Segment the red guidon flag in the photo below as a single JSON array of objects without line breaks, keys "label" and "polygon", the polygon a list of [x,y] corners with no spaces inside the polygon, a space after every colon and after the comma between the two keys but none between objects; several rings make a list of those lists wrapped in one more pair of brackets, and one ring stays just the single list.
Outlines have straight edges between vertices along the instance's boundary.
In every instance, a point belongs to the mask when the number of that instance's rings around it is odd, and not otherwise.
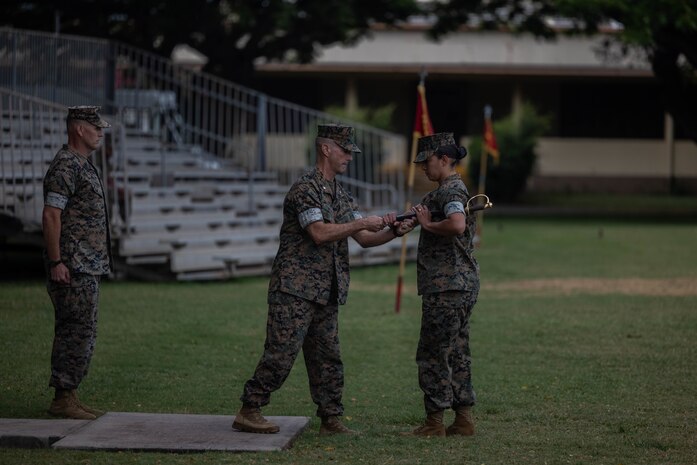
[{"label": "red guidon flag", "polygon": [[417,103],[413,134],[415,140],[420,137],[431,135],[434,133],[429,115],[426,100],[425,87],[422,83],[417,86]]},{"label": "red guidon flag", "polygon": [[484,150],[494,159],[495,163],[499,163],[500,155],[497,145],[494,133],[493,126],[490,116],[487,115],[485,118],[484,127]]}]

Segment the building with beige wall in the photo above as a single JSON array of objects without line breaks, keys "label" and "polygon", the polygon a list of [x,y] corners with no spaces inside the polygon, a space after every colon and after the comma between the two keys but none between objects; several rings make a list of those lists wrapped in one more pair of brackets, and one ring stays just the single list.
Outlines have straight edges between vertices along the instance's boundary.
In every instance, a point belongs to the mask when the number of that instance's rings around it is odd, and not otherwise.
[{"label": "building with beige wall", "polygon": [[602,45],[610,35],[568,37],[563,36],[552,42],[527,35],[464,30],[448,35],[439,42],[432,41],[425,34],[427,23],[418,21],[400,29],[376,27],[354,46],[326,47],[312,64],[286,62],[256,62],[260,88],[274,95],[317,108],[342,105],[349,109],[393,103],[396,107],[393,117],[393,130],[410,137],[414,115],[417,84],[422,71],[427,72],[426,85],[429,108],[435,131],[452,131],[462,140],[481,133],[483,124],[483,107],[488,104],[494,108],[494,120],[508,115],[526,100],[553,119],[551,130],[539,143],[538,160],[528,189],[540,191],[697,192],[697,145],[686,139],[663,109],[659,88],[642,53],[623,55]]}]

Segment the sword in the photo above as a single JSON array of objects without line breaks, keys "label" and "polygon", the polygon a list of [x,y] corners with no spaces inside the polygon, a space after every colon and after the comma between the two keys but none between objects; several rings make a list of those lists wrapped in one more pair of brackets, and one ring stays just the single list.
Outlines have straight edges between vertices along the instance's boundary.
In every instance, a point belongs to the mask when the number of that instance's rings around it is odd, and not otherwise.
[{"label": "sword", "polygon": [[[474,196],[469,199],[465,208],[465,214],[468,215],[475,212],[484,210],[493,207],[493,204],[488,197],[484,194],[479,194]],[[404,221],[404,220],[416,217],[416,212],[406,212],[396,217],[396,221]],[[442,211],[431,211],[432,219],[444,219],[445,217]],[[476,197],[482,197],[485,199],[484,202],[476,205],[470,206],[470,204]]]}]

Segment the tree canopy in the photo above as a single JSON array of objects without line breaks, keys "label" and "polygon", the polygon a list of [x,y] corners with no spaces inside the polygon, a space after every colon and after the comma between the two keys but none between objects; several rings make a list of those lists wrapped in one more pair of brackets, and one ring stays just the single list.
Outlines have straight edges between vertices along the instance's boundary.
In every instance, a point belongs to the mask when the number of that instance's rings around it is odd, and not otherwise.
[{"label": "tree canopy", "polygon": [[0,23],[23,28],[54,31],[57,11],[61,33],[111,38],[167,56],[176,44],[185,43],[199,50],[209,58],[208,71],[239,82],[247,82],[252,74],[254,61],[259,58],[274,59],[284,58],[300,62],[312,61],[320,46],[336,43],[351,43],[367,33],[372,22],[392,24],[417,12],[415,0],[200,0],[125,0],[113,1],[85,0],[5,0],[0,7]]}]

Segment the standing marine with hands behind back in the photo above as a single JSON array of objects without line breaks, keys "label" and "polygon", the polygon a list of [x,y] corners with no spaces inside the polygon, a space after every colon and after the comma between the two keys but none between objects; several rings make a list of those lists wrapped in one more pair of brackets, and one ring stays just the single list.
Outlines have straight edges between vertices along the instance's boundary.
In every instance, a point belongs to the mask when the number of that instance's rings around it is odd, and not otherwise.
[{"label": "standing marine with hands behind back", "polygon": [[101,145],[104,129],[111,125],[101,118],[98,112],[100,108],[92,106],[69,107],[67,118],[68,143],[61,148],[54,158],[44,178],[44,205],[42,217],[46,267],[48,276],[47,289],[55,310],[55,331],[51,359],[51,375],[49,385],[55,389],[55,395],[48,412],[56,416],[77,419],[94,419],[103,413],[84,404],[77,398],[77,389],[88,371],[95,345],[96,337],[100,278],[110,272],[112,266],[109,223],[103,186],[97,171],[89,159],[90,154]]},{"label": "standing marine with hands behind back", "polygon": [[[469,319],[479,291],[479,266],[473,255],[473,240],[476,229],[475,215],[466,216],[465,209],[470,196],[455,167],[467,154],[466,148],[456,146],[452,133],[439,133],[418,139],[418,155],[414,162],[420,164],[429,180],[437,182],[439,187],[426,195],[420,204],[413,208],[421,228],[417,257],[417,274],[418,292],[422,297],[422,316],[420,336],[416,357],[420,387],[423,392],[426,417],[424,424],[408,434],[420,436],[474,435],[474,422],[471,415],[471,408],[476,402],[471,380],[471,355],[469,345]],[[444,409],[455,409],[455,422],[446,429],[443,423]],[[434,211],[441,211],[444,217],[436,221],[430,214]]]},{"label": "standing marine with hands behind back", "polygon": [[354,131],[351,126],[319,125],[316,141],[316,167],[296,180],[285,197],[279,248],[273,264],[268,292],[268,316],[264,351],[253,375],[245,384],[241,398],[242,405],[232,425],[234,429],[255,433],[277,433],[280,427],[262,416],[260,409],[270,402],[271,393],[279,389],[289,374],[297,356],[302,348],[306,366],[312,400],[317,406],[316,414],[321,418],[320,434],[354,434],[338,419],[343,413],[342,394],[344,382],[344,371],[341,359],[338,332],[338,308],[346,302],[349,285],[349,261],[348,236],[365,248],[383,244],[413,229],[414,219],[396,223],[396,214],[362,217],[351,195],[343,189],[336,176],[344,173],[353,157],[360,150],[354,141]]}]

